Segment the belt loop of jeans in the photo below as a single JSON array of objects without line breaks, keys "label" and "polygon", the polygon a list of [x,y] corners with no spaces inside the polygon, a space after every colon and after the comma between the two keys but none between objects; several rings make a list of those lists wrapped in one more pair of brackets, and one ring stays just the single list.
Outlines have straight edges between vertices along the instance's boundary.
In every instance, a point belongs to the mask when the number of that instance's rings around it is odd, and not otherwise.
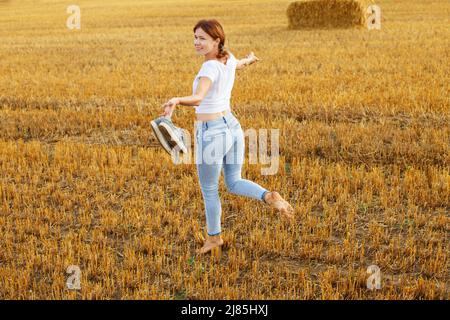
[{"label": "belt loop of jeans", "polygon": [[228,128],[230,129],[229,125],[225,117],[226,116],[222,116],[223,119]]},{"label": "belt loop of jeans", "polygon": [[[229,129],[230,127],[225,117],[226,116],[222,116],[222,118],[224,122],[227,126]],[[204,122],[205,130],[208,130],[208,121],[206,121]]]}]

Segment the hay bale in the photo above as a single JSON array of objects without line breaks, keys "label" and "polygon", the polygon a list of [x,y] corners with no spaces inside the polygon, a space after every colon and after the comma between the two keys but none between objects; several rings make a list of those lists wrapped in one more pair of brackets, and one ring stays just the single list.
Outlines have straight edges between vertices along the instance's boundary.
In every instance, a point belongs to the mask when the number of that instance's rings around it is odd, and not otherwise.
[{"label": "hay bale", "polygon": [[288,29],[327,28],[345,28],[357,26],[365,26],[367,17],[366,11],[367,7],[373,3],[365,0],[303,0],[290,3],[287,10],[288,22]]}]

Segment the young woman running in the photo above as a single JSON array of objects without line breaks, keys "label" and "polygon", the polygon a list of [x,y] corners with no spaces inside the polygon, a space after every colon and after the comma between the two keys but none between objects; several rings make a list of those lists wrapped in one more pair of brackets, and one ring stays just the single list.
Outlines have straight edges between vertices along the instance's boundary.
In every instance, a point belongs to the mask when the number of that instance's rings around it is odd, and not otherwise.
[{"label": "young woman running", "polygon": [[221,235],[221,204],[218,192],[220,174],[223,169],[226,186],[229,192],[263,201],[277,210],[285,217],[293,219],[293,207],[275,191],[270,191],[251,181],[241,178],[241,172],[244,159],[244,133],[238,120],[230,110],[230,99],[235,77],[235,70],[239,70],[260,60],[252,52],[245,58],[237,60],[232,53],[224,49],[225,35],[221,24],[215,19],[198,21],[193,29],[195,50],[198,55],[203,55],[205,59],[193,83],[193,95],[182,97],[174,97],[163,105],[163,115],[171,116],[177,105],[195,107],[196,118],[195,137],[197,144],[195,155],[198,176],[204,202],[208,236],[203,246],[196,253],[205,253],[224,244]]}]

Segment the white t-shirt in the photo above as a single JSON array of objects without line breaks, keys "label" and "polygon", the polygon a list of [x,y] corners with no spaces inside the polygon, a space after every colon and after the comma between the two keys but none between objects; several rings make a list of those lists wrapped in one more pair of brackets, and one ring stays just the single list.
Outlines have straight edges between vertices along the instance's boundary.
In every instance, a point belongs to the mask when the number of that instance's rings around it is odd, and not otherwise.
[{"label": "white t-shirt", "polygon": [[209,60],[204,62],[193,82],[193,94],[195,94],[200,77],[207,77],[211,79],[212,84],[209,90],[199,106],[195,106],[195,113],[216,113],[230,109],[230,102],[231,94],[235,78],[235,73],[237,64],[237,60],[232,53],[229,53],[229,57],[225,65],[217,60]]}]

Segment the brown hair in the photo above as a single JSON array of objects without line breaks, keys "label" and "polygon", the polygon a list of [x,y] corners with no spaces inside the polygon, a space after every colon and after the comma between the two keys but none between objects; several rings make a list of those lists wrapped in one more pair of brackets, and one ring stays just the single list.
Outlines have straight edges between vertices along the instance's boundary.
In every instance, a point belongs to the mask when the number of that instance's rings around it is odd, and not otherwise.
[{"label": "brown hair", "polygon": [[194,34],[196,30],[196,29],[200,27],[200,28],[215,40],[219,37],[220,41],[218,47],[218,54],[215,56],[218,58],[228,57],[229,55],[228,51],[224,48],[225,40],[225,34],[223,29],[220,23],[215,19],[206,20],[202,19],[203,20],[199,20],[193,29]]}]

